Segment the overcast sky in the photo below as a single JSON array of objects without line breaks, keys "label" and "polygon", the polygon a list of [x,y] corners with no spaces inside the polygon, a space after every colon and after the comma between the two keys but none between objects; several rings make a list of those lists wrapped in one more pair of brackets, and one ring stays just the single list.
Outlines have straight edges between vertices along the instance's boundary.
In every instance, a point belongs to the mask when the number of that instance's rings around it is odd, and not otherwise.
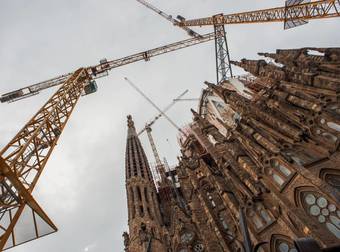
[{"label": "overcast sky", "polygon": [[[138,130],[157,113],[144,99],[123,80],[125,76],[131,79],[161,107],[165,106],[186,89],[190,90],[186,98],[198,97],[205,81],[215,81],[214,43],[207,43],[154,58],[149,62],[140,62],[112,70],[108,77],[98,80],[99,89],[97,93],[81,98],[48,163],[33,194],[41,206],[60,229],[57,233],[15,248],[12,252],[72,252],[95,251],[102,252],[123,251],[122,231],[127,230],[127,214],[125,190],[124,160],[126,139],[126,115],[131,114]],[[101,58],[114,59],[187,38],[186,33],[172,25],[134,0],[60,0],[56,1],[36,0],[0,0],[0,67],[1,71],[0,94],[62,74],[70,72],[82,66],[95,65]],[[308,46],[323,47],[339,46],[340,36],[340,19],[334,20],[311,21],[308,25],[284,32],[282,24],[266,24],[236,25],[227,27],[229,47],[232,59],[257,58],[256,53],[273,51],[277,48],[291,48]],[[228,13],[280,6],[284,1],[267,0],[263,1],[245,0],[174,0],[168,1],[155,0],[149,1],[173,16],[180,14],[188,18],[203,17],[223,12]],[[0,104],[0,148],[4,147],[16,133],[51,96],[53,89],[31,98],[10,104]],[[161,156],[166,156],[170,164],[175,164],[179,152],[176,138],[177,132],[167,121],[161,119],[153,126],[153,133]],[[191,120],[190,108],[198,105],[193,102],[180,102],[167,113],[179,125],[184,125]],[[146,136],[141,138],[150,162],[154,162]],[[197,29],[203,33],[213,30],[209,27]],[[239,69],[234,68],[234,74],[241,73]]]}]

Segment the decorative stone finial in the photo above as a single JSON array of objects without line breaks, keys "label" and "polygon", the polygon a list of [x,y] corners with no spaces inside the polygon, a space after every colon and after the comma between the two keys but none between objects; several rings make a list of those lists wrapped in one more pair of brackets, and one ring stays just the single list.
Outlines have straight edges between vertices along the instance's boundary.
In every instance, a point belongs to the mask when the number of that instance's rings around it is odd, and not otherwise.
[{"label": "decorative stone finial", "polygon": [[132,119],[132,117],[133,116],[129,115],[127,117],[127,123],[129,128],[134,128],[134,123]]}]

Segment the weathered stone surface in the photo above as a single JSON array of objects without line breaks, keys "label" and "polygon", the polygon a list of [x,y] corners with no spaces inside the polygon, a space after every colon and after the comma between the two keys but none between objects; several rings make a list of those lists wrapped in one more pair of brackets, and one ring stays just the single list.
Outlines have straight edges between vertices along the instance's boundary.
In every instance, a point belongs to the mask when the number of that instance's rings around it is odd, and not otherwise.
[{"label": "weathered stone surface", "polygon": [[[193,111],[193,120],[187,131],[189,135],[182,142],[177,173],[181,186],[179,195],[168,198],[159,193],[158,198],[150,178],[140,175],[149,173],[145,154],[140,157],[138,153],[144,153],[135,135],[133,142],[128,140],[127,169],[127,185],[130,234],[123,234],[127,252],[146,251],[147,241],[152,240],[149,251],[231,251],[238,251],[243,238],[239,227],[240,207],[245,213],[253,244],[265,241],[269,242],[262,249],[267,252],[281,252],[282,246],[293,252],[294,244],[293,239],[305,236],[310,236],[317,240],[321,246],[331,246],[339,243],[340,235],[339,218],[340,220],[340,107],[339,100],[340,78],[340,48],[302,48],[279,50],[274,53],[260,55],[271,58],[282,65],[269,64],[263,60],[245,60],[234,63],[255,76],[250,78],[240,78],[247,89],[245,95],[232,86],[232,81],[217,86],[208,82],[201,102],[200,113]],[[132,218],[140,214],[138,196],[135,187],[147,188],[153,195],[152,203],[146,201],[146,197],[142,197],[143,206],[150,208],[154,214],[153,219],[148,215]],[[141,163],[142,165],[132,177],[134,163]],[[317,55],[310,54],[311,49],[325,54]],[[159,206],[167,207],[167,211],[161,211]]]}]

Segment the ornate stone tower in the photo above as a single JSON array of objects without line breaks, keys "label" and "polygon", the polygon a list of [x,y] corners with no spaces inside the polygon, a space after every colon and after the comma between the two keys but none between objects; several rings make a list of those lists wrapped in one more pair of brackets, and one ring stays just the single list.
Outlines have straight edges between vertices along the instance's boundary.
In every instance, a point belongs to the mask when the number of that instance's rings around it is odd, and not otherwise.
[{"label": "ornate stone tower", "polygon": [[181,189],[172,194],[172,184],[163,175],[156,191],[145,155],[137,136],[131,117],[127,117],[129,129],[126,158],[126,183],[128,198],[130,235],[124,234],[126,251],[209,252],[228,252],[243,251],[244,233],[240,225],[241,213],[247,223],[252,244],[262,244],[260,252],[298,252],[294,241],[302,237],[311,237],[322,247],[339,246],[340,236],[340,85],[340,48],[303,48],[288,50],[278,50],[274,53],[260,53],[273,59],[269,62],[262,60],[243,60],[233,63],[251,74],[225,81],[219,85],[205,82],[209,86],[202,93],[197,112],[193,110],[194,120],[182,131],[187,133],[180,136],[181,154],[176,170]]},{"label": "ornate stone tower", "polygon": [[131,116],[128,116],[128,131],[126,151],[126,189],[127,193],[129,234],[124,233],[125,245],[125,251],[134,252],[154,251],[161,252],[166,251],[164,246],[163,239],[162,223],[156,191],[149,166],[146,156],[136,132],[133,121]]},{"label": "ornate stone tower", "polygon": [[[317,241],[321,247],[338,246],[340,238],[340,206],[339,201],[340,175],[340,112],[339,108],[340,74],[340,48],[302,48],[290,50],[279,50],[274,54],[259,54],[276,60],[269,63],[263,60],[245,60],[232,63],[253,74],[229,80],[219,85],[207,83],[208,87],[202,95],[198,113],[193,110],[194,120],[187,128],[188,136],[184,136],[180,139],[183,154],[178,170],[183,195],[191,208],[197,224],[206,217],[207,229],[213,227],[204,237],[206,251],[237,251],[243,236],[239,229],[240,209],[244,211],[252,242],[256,244],[264,241],[269,242],[262,246],[264,252],[297,252],[293,241],[301,237],[311,237]],[[218,241],[220,246],[209,244]],[[246,86],[242,91],[237,86]],[[219,238],[214,238],[213,233]]]}]

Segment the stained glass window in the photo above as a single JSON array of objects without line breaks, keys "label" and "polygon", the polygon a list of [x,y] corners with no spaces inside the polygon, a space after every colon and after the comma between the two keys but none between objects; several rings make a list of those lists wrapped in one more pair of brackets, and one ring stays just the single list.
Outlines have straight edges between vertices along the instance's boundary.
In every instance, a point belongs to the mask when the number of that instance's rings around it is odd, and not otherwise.
[{"label": "stained glass window", "polygon": [[329,202],[325,197],[311,192],[307,192],[309,193],[305,193],[304,198],[305,205],[304,206],[308,213],[310,215],[317,219],[318,222],[325,225],[330,232],[340,240],[340,212],[334,204]]},{"label": "stained glass window", "polygon": [[271,175],[275,183],[281,188],[282,188],[289,179],[293,176],[294,172],[294,170],[288,165],[282,161],[277,159],[273,159],[272,161],[271,159],[271,167],[273,168],[271,171]]}]

